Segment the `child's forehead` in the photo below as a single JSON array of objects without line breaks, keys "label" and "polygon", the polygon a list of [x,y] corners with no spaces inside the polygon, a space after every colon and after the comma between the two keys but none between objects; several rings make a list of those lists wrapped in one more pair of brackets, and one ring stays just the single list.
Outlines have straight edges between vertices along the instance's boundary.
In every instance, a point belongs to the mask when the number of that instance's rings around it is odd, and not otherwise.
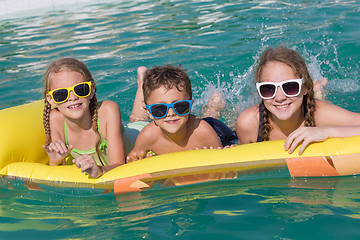
[{"label": "child's forehead", "polygon": [[50,86],[53,87],[57,88],[58,87],[68,87],[78,83],[84,82],[84,77],[81,73],[71,70],[65,70],[56,73],[52,73],[50,76]]},{"label": "child's forehead", "polygon": [[190,95],[189,94],[184,87],[178,86],[178,89],[177,87],[167,88],[164,86],[160,86],[160,87],[151,91],[149,95],[147,100],[149,101],[153,101],[158,102],[156,101],[166,102],[170,101],[171,102],[177,100],[189,100]]},{"label": "child's forehead", "polygon": [[187,89],[186,90],[185,86],[179,85],[176,86],[176,85],[169,87],[171,86],[161,85],[159,87],[149,92],[151,93],[155,91],[158,92],[177,92],[185,94],[188,94]]}]

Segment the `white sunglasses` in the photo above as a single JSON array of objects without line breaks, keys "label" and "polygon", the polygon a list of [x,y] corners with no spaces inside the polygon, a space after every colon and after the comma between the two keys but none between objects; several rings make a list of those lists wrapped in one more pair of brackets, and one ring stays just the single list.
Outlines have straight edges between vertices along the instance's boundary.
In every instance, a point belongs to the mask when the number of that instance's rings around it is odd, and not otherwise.
[{"label": "white sunglasses", "polygon": [[301,79],[291,79],[289,80],[283,81],[278,83],[276,82],[266,82],[256,83],[256,87],[261,98],[264,99],[270,99],[274,98],[277,92],[279,86],[286,97],[295,97],[299,95],[301,91],[301,87],[305,80]]}]

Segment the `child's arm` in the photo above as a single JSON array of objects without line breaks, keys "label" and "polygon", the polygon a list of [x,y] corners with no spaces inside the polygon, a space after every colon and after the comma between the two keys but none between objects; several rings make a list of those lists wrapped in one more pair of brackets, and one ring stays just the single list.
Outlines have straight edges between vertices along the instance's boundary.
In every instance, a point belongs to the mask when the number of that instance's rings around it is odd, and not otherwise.
[{"label": "child's arm", "polygon": [[136,140],[135,145],[131,152],[127,155],[126,161],[127,163],[142,159],[147,157],[152,156],[152,154],[148,154],[148,151],[151,150],[151,143],[153,143],[153,139],[156,134],[153,133],[152,129],[152,123],[151,123],[144,127],[144,128],[139,134]]},{"label": "child's arm", "polygon": [[53,109],[50,114],[50,121],[51,137],[51,141],[52,141],[48,146],[44,145],[42,146],[46,151],[49,157],[49,166],[65,165],[64,159],[68,156],[74,146],[70,145],[67,147],[63,139],[64,139],[63,132],[64,134],[64,128],[63,130],[64,122],[64,117],[57,109]]},{"label": "child's arm", "polygon": [[258,115],[259,115],[258,109],[258,105],[255,105],[243,111],[239,116],[237,120],[236,127],[236,132],[239,140],[239,144],[244,144],[256,142],[258,133],[259,123]]},{"label": "child's arm", "polygon": [[199,127],[192,133],[197,135],[196,138],[197,139],[195,148],[193,149],[201,148],[205,149],[210,148],[223,148],[218,136],[212,126],[202,119],[199,124]]},{"label": "child's arm", "polygon": [[[107,143],[108,154],[109,160],[109,166],[103,168],[104,172],[116,167],[125,163],[125,153],[123,140],[122,127],[121,114],[120,109],[117,103],[108,100],[101,103],[101,107],[99,110],[99,117],[103,118],[107,118],[105,128]],[[101,123],[101,118],[100,121]]]},{"label": "child's arm", "polygon": [[315,124],[316,122],[317,127],[301,127],[296,130],[289,135],[284,144],[285,150],[289,150],[289,154],[293,152],[297,146],[301,144],[299,155],[301,155],[306,147],[313,142],[319,142],[324,141],[329,138],[342,137],[348,137],[353,136],[360,135],[360,114],[348,111],[338,106],[334,105],[321,101],[316,101]]}]

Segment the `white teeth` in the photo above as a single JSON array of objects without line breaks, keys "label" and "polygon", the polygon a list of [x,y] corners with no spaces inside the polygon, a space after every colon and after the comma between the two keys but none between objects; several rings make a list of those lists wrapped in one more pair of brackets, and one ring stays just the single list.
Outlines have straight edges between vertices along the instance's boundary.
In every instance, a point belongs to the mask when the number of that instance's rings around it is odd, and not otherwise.
[{"label": "white teeth", "polygon": [[289,104],[285,104],[287,105],[277,105],[276,108],[285,108],[289,106]]},{"label": "white teeth", "polygon": [[172,123],[178,121],[176,120],[167,120],[166,122]]},{"label": "white teeth", "polygon": [[77,105],[72,105],[67,108],[73,109],[71,108],[76,108],[80,106],[80,104],[75,104]]}]

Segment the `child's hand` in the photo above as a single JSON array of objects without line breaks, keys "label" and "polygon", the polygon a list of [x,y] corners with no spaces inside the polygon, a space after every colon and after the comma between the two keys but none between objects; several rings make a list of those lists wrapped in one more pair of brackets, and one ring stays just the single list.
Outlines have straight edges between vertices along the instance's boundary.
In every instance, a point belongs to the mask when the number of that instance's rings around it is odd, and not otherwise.
[{"label": "child's hand", "polygon": [[140,153],[134,152],[130,152],[126,158],[126,161],[127,163],[132,162],[145,158],[153,156],[153,154],[144,151],[140,151]]},{"label": "child's hand", "polygon": [[72,160],[73,163],[76,164],[77,167],[80,168],[82,173],[85,172],[87,172],[91,177],[96,178],[100,177],[103,173],[99,166],[97,165],[95,161],[91,155],[83,154],[85,155],[81,155],[75,159]]},{"label": "child's hand", "polygon": [[224,147],[222,148],[224,149],[231,148],[237,146],[234,144],[230,144],[232,145],[227,145]]},{"label": "child's hand", "polygon": [[331,127],[300,127],[289,135],[286,140],[284,144],[285,150],[290,152],[291,153],[294,151],[297,146],[301,144],[300,150],[299,151],[299,155],[301,155],[305,149],[310,143],[315,142],[319,142],[324,141],[329,138],[329,131],[331,131]]},{"label": "child's hand", "polygon": [[64,142],[60,140],[53,142],[48,145],[42,145],[42,146],[46,151],[50,159],[50,165],[59,165],[61,164],[63,159],[68,155],[73,148],[72,144],[71,146],[70,144],[67,148]]},{"label": "child's hand", "polygon": [[[204,146],[202,148],[196,147],[195,150],[204,149],[222,149],[224,148],[220,147],[215,148],[211,146],[212,147]],[[192,150],[191,148],[190,150]]]}]

